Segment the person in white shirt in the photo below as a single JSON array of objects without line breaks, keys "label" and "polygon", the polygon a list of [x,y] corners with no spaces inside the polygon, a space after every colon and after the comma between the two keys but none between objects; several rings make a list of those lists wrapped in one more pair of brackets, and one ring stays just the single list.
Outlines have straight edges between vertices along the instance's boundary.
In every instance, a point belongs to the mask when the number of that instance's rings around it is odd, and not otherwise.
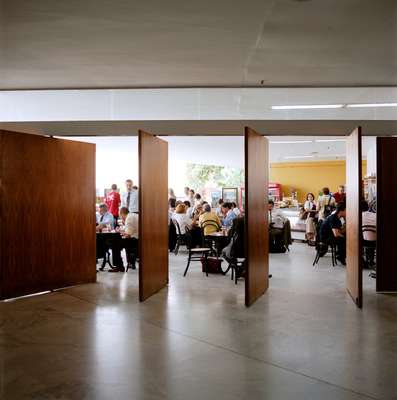
[{"label": "person in white shirt", "polygon": [[172,218],[178,223],[180,230],[181,234],[185,234],[186,232],[186,227],[187,227],[191,226],[192,220],[186,213],[186,205],[184,204],[179,204],[176,208]]},{"label": "person in white shirt", "polygon": [[370,213],[368,204],[366,201],[362,201],[361,207],[362,209],[362,218],[363,236],[363,240],[371,242],[375,242],[377,237],[376,233],[376,229],[377,221],[376,213],[371,212]]},{"label": "person in white shirt", "polygon": [[236,203],[234,202],[232,202],[232,209],[234,213],[235,213],[237,217],[240,216],[241,212],[239,208],[238,208]]},{"label": "person in white shirt", "polygon": [[134,188],[133,182],[131,179],[127,179],[125,183],[126,183],[126,189],[127,191],[123,193],[122,198],[121,206],[126,207],[129,211],[134,213],[139,212],[139,193],[135,186]]},{"label": "person in white shirt", "polygon": [[139,217],[137,213],[130,213],[126,207],[121,207],[120,214],[124,227],[116,229],[120,234],[119,240],[114,240],[112,246],[112,251],[114,267],[110,272],[124,272],[125,269],[121,255],[121,251],[124,247],[126,251],[127,262],[132,269],[136,269],[135,262],[138,255],[139,222]]},{"label": "person in white shirt", "polygon": [[113,215],[109,212],[108,211],[107,205],[103,203],[99,205],[99,211],[96,215],[96,229],[97,233],[103,231],[101,230],[109,226],[110,226],[112,230],[114,227],[114,223],[115,223]]},{"label": "person in white shirt", "polygon": [[272,228],[283,229],[286,218],[283,215],[280,210],[275,208],[274,206],[274,202],[271,200],[268,201],[269,219],[269,224],[270,228]]}]

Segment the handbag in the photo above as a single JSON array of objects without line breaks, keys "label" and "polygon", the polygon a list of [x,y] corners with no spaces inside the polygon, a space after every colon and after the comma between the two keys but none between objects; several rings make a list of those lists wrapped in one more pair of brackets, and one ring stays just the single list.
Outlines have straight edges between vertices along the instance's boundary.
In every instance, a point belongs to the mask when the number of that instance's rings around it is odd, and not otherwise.
[{"label": "handbag", "polygon": [[308,212],[303,208],[301,208],[299,215],[299,219],[302,220],[306,220],[308,216]]},{"label": "handbag", "polygon": [[223,259],[214,257],[207,257],[207,259],[204,258],[206,257],[201,257],[200,262],[201,260],[202,268],[202,272],[205,272],[205,264],[207,261],[207,269],[208,273],[219,273],[223,274],[223,272],[221,266]]}]

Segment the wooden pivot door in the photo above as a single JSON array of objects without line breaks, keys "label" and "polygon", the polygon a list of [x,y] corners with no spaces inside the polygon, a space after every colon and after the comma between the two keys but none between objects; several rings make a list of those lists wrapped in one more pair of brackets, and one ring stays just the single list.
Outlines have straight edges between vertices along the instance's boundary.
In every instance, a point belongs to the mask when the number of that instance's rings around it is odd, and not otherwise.
[{"label": "wooden pivot door", "polygon": [[168,282],[168,143],[153,135],[140,130],[139,135],[139,229],[139,253],[140,257],[139,280],[139,292],[140,302],[145,300],[166,286]]},{"label": "wooden pivot door", "polygon": [[40,136],[4,131],[0,131],[0,267],[0,298],[4,299],[46,291],[73,285],[96,281],[95,236],[95,145]]},{"label": "wooden pivot door", "polygon": [[260,134],[247,127],[245,129],[245,242],[246,264],[245,289],[245,302],[246,306],[250,306],[268,289],[269,281],[269,236],[268,213],[268,175],[269,171],[268,150],[268,140]]},{"label": "wooden pivot door", "polygon": [[361,145],[362,141],[361,134],[361,128],[357,127],[347,138],[346,153],[346,180],[347,186],[346,209],[346,278],[346,286],[348,292],[357,306],[362,308],[362,263],[363,259],[362,248],[362,217],[360,203],[363,197],[362,182],[362,156]]},{"label": "wooden pivot door", "polygon": [[379,137],[377,140],[377,239],[377,246],[376,257],[377,261],[376,272],[376,290],[379,292],[397,292],[397,270],[396,247],[397,195],[397,137]]}]

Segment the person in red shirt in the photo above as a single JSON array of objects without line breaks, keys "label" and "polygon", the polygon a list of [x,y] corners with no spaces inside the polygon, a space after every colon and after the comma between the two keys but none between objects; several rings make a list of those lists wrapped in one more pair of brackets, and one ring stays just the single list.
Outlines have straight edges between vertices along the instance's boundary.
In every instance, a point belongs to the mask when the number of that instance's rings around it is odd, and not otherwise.
[{"label": "person in red shirt", "polygon": [[338,192],[333,194],[333,198],[334,197],[337,204],[344,203],[345,203],[346,199],[345,187],[342,185],[341,184],[338,188]]},{"label": "person in red shirt", "polygon": [[117,225],[117,221],[119,217],[119,209],[121,202],[121,198],[119,193],[117,190],[117,186],[116,184],[112,184],[111,188],[112,190],[106,194],[105,202],[107,206],[110,213],[114,216],[116,225]]}]

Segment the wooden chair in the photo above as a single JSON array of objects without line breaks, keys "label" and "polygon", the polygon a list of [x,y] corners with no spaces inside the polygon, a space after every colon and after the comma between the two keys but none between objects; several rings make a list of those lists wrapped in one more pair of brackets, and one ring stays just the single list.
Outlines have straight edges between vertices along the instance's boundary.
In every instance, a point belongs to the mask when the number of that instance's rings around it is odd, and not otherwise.
[{"label": "wooden chair", "polygon": [[177,255],[179,251],[179,247],[182,245],[186,245],[186,235],[184,234],[182,234],[179,224],[175,219],[173,219],[171,220],[175,227],[177,236],[177,240],[176,245],[174,250],[174,254]]},{"label": "wooden chair", "polygon": [[[206,275],[208,277],[207,260],[208,256],[212,248],[206,247],[194,247],[191,230],[186,226],[186,233],[185,238],[186,244],[188,251],[188,260],[186,268],[183,275],[185,277],[188,271],[191,261],[202,261],[204,258],[204,267]],[[201,235],[203,238],[202,231],[201,231]]]},{"label": "wooden chair", "polygon": [[336,251],[336,243],[331,239],[324,243],[319,242],[316,246],[316,254],[315,258],[313,262],[313,267],[317,264],[319,260],[322,256],[321,255],[322,252],[321,245],[326,246],[330,249],[331,253],[332,265],[334,268],[337,264]]}]

